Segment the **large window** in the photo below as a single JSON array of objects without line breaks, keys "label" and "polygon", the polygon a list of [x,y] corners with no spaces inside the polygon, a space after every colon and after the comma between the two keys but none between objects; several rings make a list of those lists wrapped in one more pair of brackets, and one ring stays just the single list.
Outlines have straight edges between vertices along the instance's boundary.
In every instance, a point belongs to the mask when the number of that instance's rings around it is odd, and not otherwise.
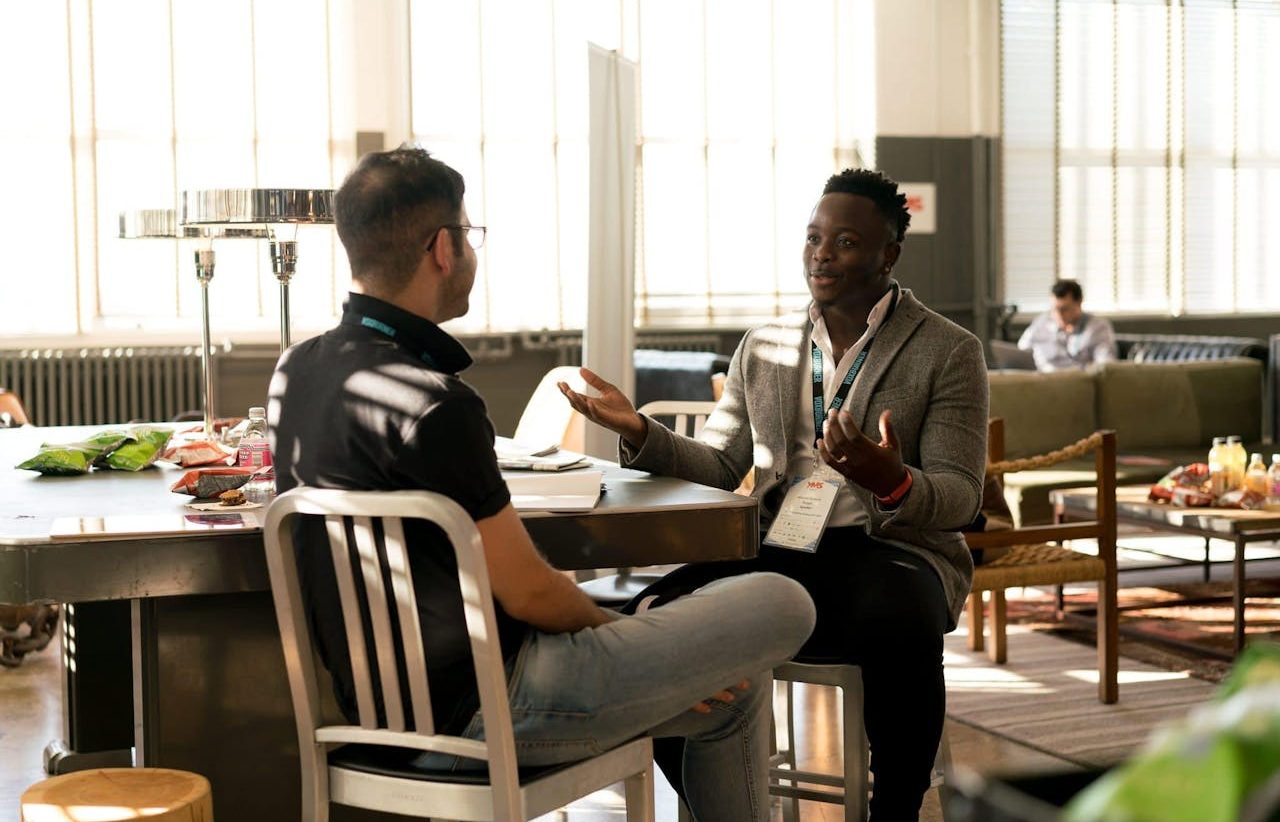
[{"label": "large window", "polygon": [[1081,280],[1090,309],[1179,315],[1280,311],[1280,86],[1280,4],[1272,0],[1002,0],[1002,47],[1005,300],[1029,309],[1045,306],[1055,277]]},{"label": "large window", "polygon": [[639,207],[637,233],[637,323],[646,327],[739,324],[773,316],[807,300],[800,264],[803,228],[825,178],[843,166],[872,164],[875,83],[871,0],[830,0],[789,4],[760,0],[549,0],[516,3],[499,0],[414,1],[411,6],[412,124],[416,138],[467,177],[470,218],[491,228],[469,316],[458,322],[475,329],[579,328],[585,316],[588,225],[586,43],[613,49],[640,64]]},{"label": "large window", "polygon": [[[71,0],[67,2],[4,3],[0,8],[0,74],[0,226],[0,335],[182,330],[195,329],[200,308],[190,241],[117,239],[119,211],[175,207],[181,190],[232,187],[329,187],[344,174],[353,151],[354,127],[330,87],[345,58],[331,49],[331,0],[308,3],[304,14],[290,0],[221,0],[215,4],[157,0]],[[263,242],[225,241],[215,244],[219,263],[210,291],[215,335],[276,328],[279,299]],[[346,285],[345,260],[329,227],[299,230],[299,271],[291,299],[296,325],[328,326]]]}]

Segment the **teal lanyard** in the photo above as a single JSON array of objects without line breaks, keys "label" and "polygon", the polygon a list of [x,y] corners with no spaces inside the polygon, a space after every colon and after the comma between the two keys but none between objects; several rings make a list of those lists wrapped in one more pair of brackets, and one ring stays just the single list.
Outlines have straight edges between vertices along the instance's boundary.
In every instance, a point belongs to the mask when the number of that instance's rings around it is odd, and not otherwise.
[{"label": "teal lanyard", "polygon": [[[896,282],[891,285],[894,293],[885,316],[872,336],[855,358],[836,393],[828,410],[838,410],[844,405],[852,385],[863,366],[880,330],[888,320],[896,307],[900,289]],[[824,388],[823,355],[816,343],[811,340],[811,362],[813,389],[812,403],[814,418],[815,442],[822,437],[822,425],[826,415],[823,410],[824,400]]]},{"label": "teal lanyard", "polygon": [[[371,329],[393,339],[397,337],[398,331],[394,326],[369,316],[352,312],[348,317],[344,317],[343,321],[353,325],[357,325]],[[434,359],[426,351],[418,352],[421,360],[430,368],[434,370],[439,370]]]}]

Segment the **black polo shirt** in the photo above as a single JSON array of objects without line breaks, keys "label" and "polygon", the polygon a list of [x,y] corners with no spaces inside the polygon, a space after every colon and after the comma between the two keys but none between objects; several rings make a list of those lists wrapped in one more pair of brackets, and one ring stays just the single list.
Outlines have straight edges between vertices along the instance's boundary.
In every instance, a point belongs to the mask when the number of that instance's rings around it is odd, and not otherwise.
[{"label": "black polo shirt", "polygon": [[[463,346],[432,322],[369,296],[351,293],[340,325],[320,336],[295,345],[281,357],[271,384],[271,442],[280,493],[299,486],[353,490],[430,490],[451,497],[477,521],[498,513],[510,500],[493,451],[494,431],[481,397],[456,374],[472,363]],[[433,708],[438,730],[459,732],[478,705],[469,642],[463,618],[454,552],[438,528],[420,521],[406,521],[406,535],[426,653]],[[357,722],[355,693],[339,597],[322,519],[307,517],[295,531],[302,589],[321,656],[333,676],[338,704],[351,721]],[[508,615],[495,602],[502,651],[508,660],[516,653],[529,628]],[[371,636],[366,636],[370,665],[376,665]],[[376,695],[381,716],[381,694]]]}]

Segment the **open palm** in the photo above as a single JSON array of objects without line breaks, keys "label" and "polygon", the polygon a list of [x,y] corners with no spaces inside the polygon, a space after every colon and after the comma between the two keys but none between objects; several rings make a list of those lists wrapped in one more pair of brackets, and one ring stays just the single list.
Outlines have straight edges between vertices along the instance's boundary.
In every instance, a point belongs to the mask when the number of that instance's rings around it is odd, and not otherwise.
[{"label": "open palm", "polygon": [[599,396],[592,397],[575,391],[565,382],[558,383],[559,388],[574,409],[593,422],[620,435],[639,448],[643,441],[645,430],[644,420],[637,412],[631,400],[615,386],[585,367],[580,369],[580,373],[587,384],[598,392]]}]

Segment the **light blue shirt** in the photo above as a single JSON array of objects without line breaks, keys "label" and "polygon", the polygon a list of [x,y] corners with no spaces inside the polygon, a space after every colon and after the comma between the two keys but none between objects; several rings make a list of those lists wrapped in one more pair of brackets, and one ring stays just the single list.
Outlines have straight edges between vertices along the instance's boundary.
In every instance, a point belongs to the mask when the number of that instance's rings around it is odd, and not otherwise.
[{"label": "light blue shirt", "polygon": [[1038,371],[1053,371],[1077,369],[1117,359],[1117,350],[1113,327],[1107,319],[1084,312],[1071,333],[1062,330],[1051,312],[1045,312],[1035,318],[1022,335],[1018,342],[1018,348],[1032,351]]}]

